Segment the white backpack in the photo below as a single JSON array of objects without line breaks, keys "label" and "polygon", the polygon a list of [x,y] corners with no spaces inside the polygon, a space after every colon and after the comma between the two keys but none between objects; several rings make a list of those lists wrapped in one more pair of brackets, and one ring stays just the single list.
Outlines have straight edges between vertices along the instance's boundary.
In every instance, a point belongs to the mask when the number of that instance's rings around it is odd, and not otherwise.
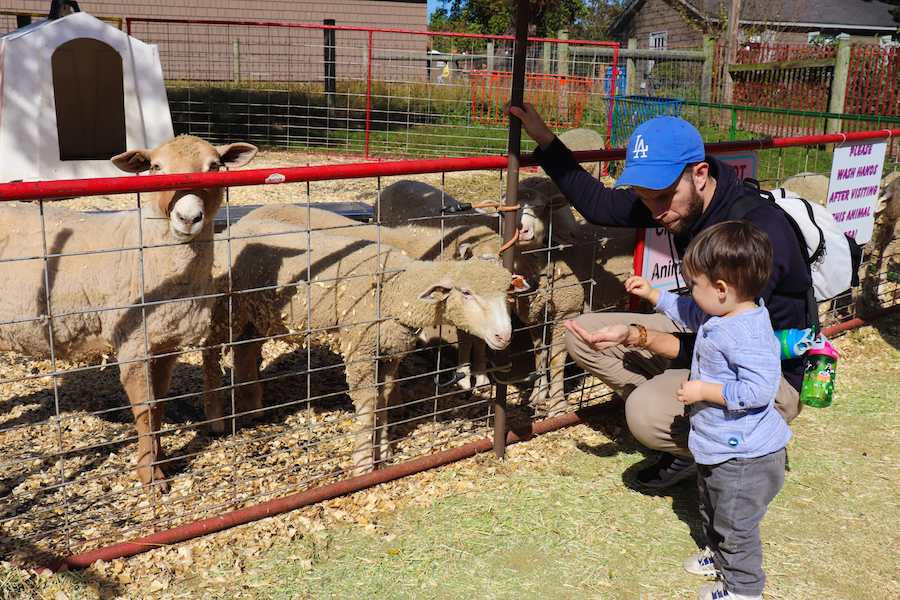
[{"label": "white backpack", "polygon": [[812,289],[806,294],[810,323],[816,332],[820,328],[816,303],[833,298],[853,286],[859,285],[858,273],[862,252],[855,240],[845,235],[834,218],[824,207],[801,198],[793,192],[779,188],[771,192],[760,190],[758,182],[750,178],[743,180],[748,194],[735,201],[728,213],[728,220],[742,219],[756,208],[773,203],[783,210],[798,235],[812,280]]}]

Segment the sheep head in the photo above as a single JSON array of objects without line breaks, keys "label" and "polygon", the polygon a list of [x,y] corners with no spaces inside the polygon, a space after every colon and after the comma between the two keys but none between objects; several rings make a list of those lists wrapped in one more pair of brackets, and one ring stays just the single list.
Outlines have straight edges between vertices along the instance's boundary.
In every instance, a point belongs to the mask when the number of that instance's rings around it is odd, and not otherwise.
[{"label": "sheep head", "polygon": [[[128,151],[112,158],[112,162],[123,171],[137,173],[149,170],[155,175],[212,172],[218,171],[223,167],[238,167],[247,164],[256,154],[258,150],[255,146],[245,143],[238,143],[216,146],[193,136],[181,135],[170,140],[151,150],[144,149]],[[221,190],[216,188],[206,188],[193,190],[169,190],[156,193],[155,209],[170,220],[170,231],[179,241],[188,241],[194,238],[215,215],[221,203]]]},{"label": "sheep head", "polygon": [[881,224],[893,226],[900,217],[900,171],[885,175],[882,181],[882,191],[875,209],[876,221]]},{"label": "sheep head", "polygon": [[406,269],[406,276],[416,285],[426,281],[425,287],[417,294],[417,301],[428,303],[441,303],[439,322],[455,326],[482,339],[493,349],[498,350],[504,348],[510,343],[512,331],[507,300],[511,279],[510,271],[486,261],[475,259],[463,261],[452,261],[440,263],[421,261],[412,262]]}]

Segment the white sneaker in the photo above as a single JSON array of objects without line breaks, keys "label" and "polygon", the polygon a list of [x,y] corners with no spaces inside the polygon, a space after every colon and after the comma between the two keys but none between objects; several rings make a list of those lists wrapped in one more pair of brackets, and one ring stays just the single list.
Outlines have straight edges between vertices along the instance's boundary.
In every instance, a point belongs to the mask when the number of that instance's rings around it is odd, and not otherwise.
[{"label": "white sneaker", "polygon": [[687,558],[683,563],[684,569],[691,574],[702,575],[715,575],[719,572],[715,565],[712,551],[708,546],[699,552]]},{"label": "white sneaker", "polygon": [[723,581],[719,580],[714,583],[699,590],[698,595],[698,600],[762,600],[762,595],[749,596],[736,594],[725,589]]}]

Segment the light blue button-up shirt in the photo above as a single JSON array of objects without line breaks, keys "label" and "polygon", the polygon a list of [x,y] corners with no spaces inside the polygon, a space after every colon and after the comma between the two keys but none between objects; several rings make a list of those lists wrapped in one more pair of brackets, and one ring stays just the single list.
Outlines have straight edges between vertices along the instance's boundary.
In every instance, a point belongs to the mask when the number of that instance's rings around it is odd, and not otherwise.
[{"label": "light blue button-up shirt", "polygon": [[783,448],[791,437],[791,431],[773,404],[781,379],[780,347],[772,328],[769,315],[764,305],[729,317],[713,317],[702,311],[692,298],[661,291],[656,310],[697,333],[692,359],[690,378],[722,385],[726,406],[709,402],[698,402],[691,405],[689,448],[698,463],[708,465],[717,464],[736,457],[752,458],[766,455]]}]

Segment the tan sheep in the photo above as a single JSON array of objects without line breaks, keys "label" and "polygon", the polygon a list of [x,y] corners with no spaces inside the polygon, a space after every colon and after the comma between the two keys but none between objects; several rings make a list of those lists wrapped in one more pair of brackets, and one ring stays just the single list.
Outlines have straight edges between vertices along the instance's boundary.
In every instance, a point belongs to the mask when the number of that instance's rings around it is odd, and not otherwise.
[{"label": "tan sheep", "polygon": [[[37,205],[0,205],[0,349],[45,358],[79,359],[114,350],[120,363],[120,377],[132,408],[139,437],[138,474],[142,483],[166,492],[166,457],[158,437],[164,405],[155,401],[166,396],[177,355],[171,353],[180,348],[198,345],[207,334],[212,302],[202,297],[212,291],[213,221],[224,196],[220,188],[155,192],[148,195],[151,201],[140,211],[92,214],[45,206],[43,218]],[[240,166],[250,161],[258,150],[252,145],[240,143],[215,147],[195,137],[179,136],[152,150],[132,150],[111,159],[123,171],[140,172],[149,169],[155,174],[217,171],[221,165]]]},{"label": "tan sheep", "polygon": [[228,341],[255,340],[234,345],[235,377],[245,385],[239,395],[246,410],[261,411],[261,391],[258,382],[259,337],[287,334],[299,342],[330,348],[344,357],[349,393],[356,409],[358,431],[354,445],[353,466],[357,473],[368,471],[388,456],[387,411],[391,397],[400,393],[394,385],[401,355],[414,350],[419,328],[444,324],[456,326],[486,341],[491,348],[502,349],[510,342],[511,324],[506,301],[512,275],[504,268],[483,260],[435,262],[413,260],[396,249],[364,240],[312,231],[298,233],[294,226],[271,220],[243,220],[231,228],[230,263],[225,243],[217,243],[217,282],[220,290],[228,290],[228,270],[231,274],[231,328],[229,333],[228,296],[221,297],[214,310],[211,343],[204,357],[206,417],[214,424],[223,418],[219,384],[221,376],[217,358],[218,345]]}]

